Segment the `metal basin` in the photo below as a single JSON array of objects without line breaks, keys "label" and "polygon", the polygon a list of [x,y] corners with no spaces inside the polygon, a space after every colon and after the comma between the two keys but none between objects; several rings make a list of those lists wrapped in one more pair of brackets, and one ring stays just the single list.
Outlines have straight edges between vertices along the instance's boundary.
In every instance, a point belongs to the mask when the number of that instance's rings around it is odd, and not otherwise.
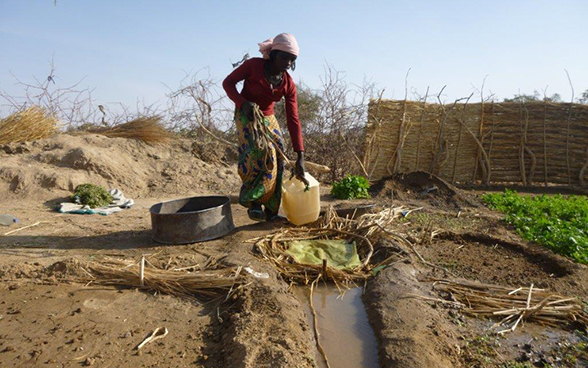
[{"label": "metal basin", "polygon": [[155,204],[150,209],[154,241],[165,244],[187,244],[215,239],[225,235],[234,229],[229,197],[223,196],[202,196],[181,199]]}]

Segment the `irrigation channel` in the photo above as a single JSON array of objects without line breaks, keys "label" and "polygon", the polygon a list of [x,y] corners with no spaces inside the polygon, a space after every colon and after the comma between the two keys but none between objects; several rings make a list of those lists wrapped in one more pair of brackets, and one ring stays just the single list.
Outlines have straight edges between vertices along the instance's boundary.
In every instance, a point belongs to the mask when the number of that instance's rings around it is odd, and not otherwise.
[{"label": "irrigation channel", "polygon": [[[334,286],[322,284],[315,287],[313,294],[313,304],[318,316],[318,324],[320,336],[320,342],[327,356],[331,368],[357,367],[368,368],[379,368],[378,351],[378,344],[374,333],[369,323],[367,314],[361,297],[363,289],[358,287],[350,289],[342,296]],[[313,317],[309,302],[310,287],[296,287],[295,293],[304,306],[308,324],[313,327]],[[319,368],[326,368],[326,364],[317,349],[315,356]]]}]

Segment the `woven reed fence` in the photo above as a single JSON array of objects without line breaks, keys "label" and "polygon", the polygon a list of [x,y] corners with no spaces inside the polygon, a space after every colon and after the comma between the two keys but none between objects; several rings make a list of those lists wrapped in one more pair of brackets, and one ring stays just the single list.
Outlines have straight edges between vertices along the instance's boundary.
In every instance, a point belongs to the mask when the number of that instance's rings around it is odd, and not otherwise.
[{"label": "woven reed fence", "polygon": [[436,104],[399,100],[375,100],[370,103],[365,148],[364,164],[371,180],[376,180],[394,173],[421,171],[430,172],[453,183],[478,183],[482,184],[505,183],[521,184],[526,186],[555,184],[570,186],[588,186],[588,105],[564,103],[536,102],[521,103],[517,102],[501,103],[496,102]]}]

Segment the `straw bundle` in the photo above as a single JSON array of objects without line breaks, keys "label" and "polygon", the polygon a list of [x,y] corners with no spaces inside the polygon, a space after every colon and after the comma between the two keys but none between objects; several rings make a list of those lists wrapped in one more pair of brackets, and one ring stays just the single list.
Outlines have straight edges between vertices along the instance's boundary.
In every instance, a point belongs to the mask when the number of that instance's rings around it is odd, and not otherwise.
[{"label": "straw bundle", "polygon": [[47,138],[53,135],[57,129],[58,120],[54,117],[48,114],[41,107],[33,106],[21,111],[13,114],[5,118],[0,120],[0,144],[17,143]]},{"label": "straw bundle", "polygon": [[445,280],[437,280],[434,288],[450,293],[454,299],[463,304],[464,312],[474,316],[481,316],[501,319],[491,327],[496,328],[503,327],[498,333],[513,331],[522,323],[529,321],[537,322],[543,325],[554,326],[566,325],[572,322],[578,322],[585,326],[588,326],[588,311],[578,298],[566,297],[537,288],[532,285],[528,288],[522,287],[515,289],[493,285],[486,285],[470,282],[461,282]]},{"label": "straw bundle", "polygon": [[105,129],[101,129],[91,130],[91,132],[100,134],[109,137],[116,137],[139,140],[150,143],[166,142],[170,137],[170,133],[165,129],[161,123],[161,117],[157,116],[153,116],[151,117],[140,117],[129,122]]},{"label": "straw bundle", "polygon": [[588,106],[578,104],[545,102],[541,101],[524,103],[514,102],[500,103],[490,102],[478,103],[430,104],[422,102],[379,100],[370,104],[364,162],[371,180],[376,180],[397,172],[411,172],[421,170],[431,172],[453,183],[462,183],[480,180],[485,184],[510,182],[526,185],[555,183],[569,185],[585,185],[586,145],[588,141]]},{"label": "straw bundle", "polygon": [[88,262],[81,266],[87,276],[83,281],[95,284],[121,286],[152,290],[176,296],[192,298],[196,296],[201,297],[213,297],[226,292],[244,281],[244,276],[240,274],[241,268],[228,268],[213,270],[206,270],[194,272],[166,270],[152,266],[142,268],[140,262],[109,259],[101,262]]},{"label": "straw bundle", "polygon": [[[295,228],[283,228],[269,235],[249,240],[255,243],[256,248],[264,259],[271,263],[283,277],[293,283],[306,284],[320,277],[334,281],[336,285],[348,285],[357,281],[365,280],[371,275],[374,268],[390,263],[391,258],[377,264],[372,264],[370,261],[374,251],[373,244],[381,236],[386,234],[386,227],[401,216],[404,207],[395,207],[373,214],[363,214],[357,220],[339,217],[331,207],[323,217],[309,227]],[[299,240],[311,240],[313,239],[351,239],[356,241],[359,255],[362,262],[361,266],[352,270],[341,270],[331,267],[326,264],[320,265],[300,264],[295,262],[291,255],[286,254],[289,242]]]}]

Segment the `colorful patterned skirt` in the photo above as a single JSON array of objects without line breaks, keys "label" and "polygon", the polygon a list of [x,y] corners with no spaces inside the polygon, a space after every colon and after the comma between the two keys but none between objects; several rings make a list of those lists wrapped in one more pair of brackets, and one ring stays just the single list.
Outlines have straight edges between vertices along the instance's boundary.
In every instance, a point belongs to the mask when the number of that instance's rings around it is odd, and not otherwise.
[{"label": "colorful patterned skirt", "polygon": [[238,132],[239,148],[238,171],[243,183],[240,192],[239,203],[250,209],[253,205],[264,205],[267,210],[277,215],[281,202],[283,174],[284,170],[284,161],[275,148],[276,144],[284,152],[283,136],[279,125],[274,115],[264,117],[264,122],[270,133],[273,143],[265,150],[257,146],[254,141],[249,120],[237,110],[235,114],[235,121]]}]

